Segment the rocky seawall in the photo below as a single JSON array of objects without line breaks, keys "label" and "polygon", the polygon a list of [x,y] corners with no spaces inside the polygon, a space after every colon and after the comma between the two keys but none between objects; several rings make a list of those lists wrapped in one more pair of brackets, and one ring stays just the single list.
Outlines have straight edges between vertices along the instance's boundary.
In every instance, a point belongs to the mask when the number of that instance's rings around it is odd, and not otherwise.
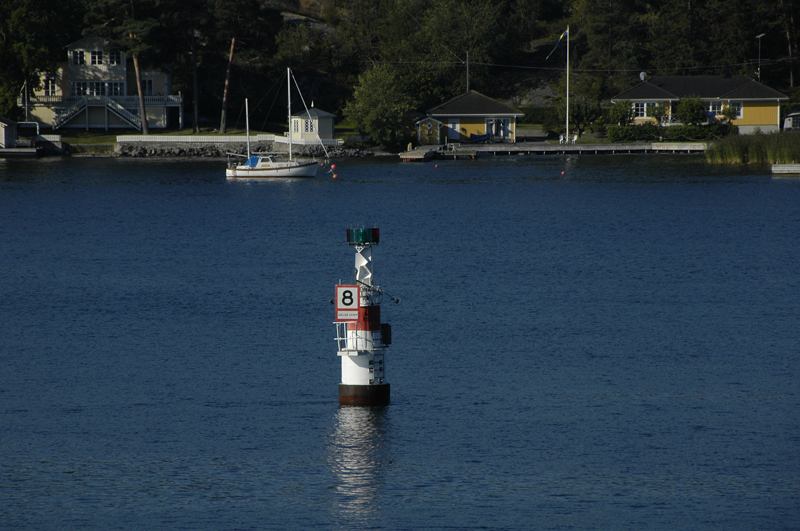
[{"label": "rocky seawall", "polygon": [[[119,157],[196,157],[223,158],[231,154],[245,155],[247,151],[247,143],[185,143],[167,142],[163,143],[153,142],[127,142],[115,144],[114,154]],[[326,149],[330,158],[355,158],[372,156],[376,153],[356,148],[330,147]],[[252,142],[250,148],[251,153],[287,153],[287,145],[268,142]],[[325,152],[321,146],[294,146],[293,155],[300,157],[308,157],[325,158]]]}]

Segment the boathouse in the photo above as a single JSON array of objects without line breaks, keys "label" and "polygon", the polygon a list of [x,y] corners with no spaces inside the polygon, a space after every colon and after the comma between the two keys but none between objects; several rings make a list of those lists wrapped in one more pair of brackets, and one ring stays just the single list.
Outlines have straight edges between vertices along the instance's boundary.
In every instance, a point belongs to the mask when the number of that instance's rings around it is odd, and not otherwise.
[{"label": "boathouse", "polygon": [[454,142],[484,141],[491,142],[516,142],[516,120],[524,115],[511,107],[481,94],[471,90],[428,110],[426,118],[417,122],[419,143],[426,145]]},{"label": "boathouse", "polygon": [[682,98],[697,97],[706,104],[709,121],[721,119],[726,108],[731,107],[736,110],[736,117],[732,121],[742,134],[749,134],[759,131],[766,133],[780,131],[780,102],[788,100],[787,96],[745,75],[719,76],[704,75],[700,76],[660,76],[645,80],[632,88],[613,97],[611,102],[630,101],[634,111],[634,123],[639,124],[656,121],[653,115],[657,105],[662,104],[666,113],[662,120],[662,126],[678,125],[675,111]]}]

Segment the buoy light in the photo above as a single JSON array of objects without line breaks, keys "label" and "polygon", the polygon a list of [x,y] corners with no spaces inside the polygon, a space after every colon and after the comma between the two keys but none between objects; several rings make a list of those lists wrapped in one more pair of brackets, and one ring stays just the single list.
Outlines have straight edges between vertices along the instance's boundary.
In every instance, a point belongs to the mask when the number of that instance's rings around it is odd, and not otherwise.
[{"label": "buoy light", "polygon": [[379,228],[347,228],[347,241],[349,245],[370,245],[379,243]]}]

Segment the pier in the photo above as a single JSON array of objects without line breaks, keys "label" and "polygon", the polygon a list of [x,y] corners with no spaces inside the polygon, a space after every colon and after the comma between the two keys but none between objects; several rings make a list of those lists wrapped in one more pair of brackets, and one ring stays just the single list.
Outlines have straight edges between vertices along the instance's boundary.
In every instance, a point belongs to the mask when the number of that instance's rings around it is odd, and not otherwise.
[{"label": "pier", "polygon": [[15,147],[13,148],[0,148],[0,158],[15,157],[35,157],[40,155],[42,151],[40,148],[34,147]]},{"label": "pier", "polygon": [[495,144],[469,144],[453,143],[433,148],[433,146],[421,146],[413,150],[398,154],[403,162],[424,162],[435,159],[473,159],[485,156],[522,155],[562,155],[585,154],[695,154],[704,153],[706,149],[706,143],[702,142],[688,143],[670,142],[634,143],[554,144],[544,142],[521,142],[512,144],[499,143]]},{"label": "pier", "polygon": [[794,163],[789,164],[772,164],[771,171],[773,175],[786,176],[800,176],[800,164]]}]

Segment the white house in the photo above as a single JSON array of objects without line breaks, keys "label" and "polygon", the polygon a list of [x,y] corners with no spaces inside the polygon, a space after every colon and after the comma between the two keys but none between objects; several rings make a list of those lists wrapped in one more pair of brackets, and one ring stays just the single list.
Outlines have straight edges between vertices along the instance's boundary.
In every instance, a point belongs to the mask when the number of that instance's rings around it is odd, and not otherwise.
[{"label": "white house", "polygon": [[291,134],[293,143],[294,141],[325,139],[329,140],[333,139],[335,115],[321,110],[314,107],[312,102],[312,106],[309,110],[297,115],[292,115],[292,121]]},{"label": "white house", "polygon": [[[67,60],[59,65],[55,72],[41,75],[41,88],[28,98],[21,97],[17,104],[25,108],[27,120],[50,126],[54,129],[65,128],[102,128],[106,130],[117,128],[141,128],[138,93],[133,66],[126,53],[111,47],[103,38],[88,36],[67,46]],[[146,70],[141,73],[148,127],[165,128],[169,126],[183,126],[183,96],[171,94],[171,79],[166,73],[155,70]]]}]

